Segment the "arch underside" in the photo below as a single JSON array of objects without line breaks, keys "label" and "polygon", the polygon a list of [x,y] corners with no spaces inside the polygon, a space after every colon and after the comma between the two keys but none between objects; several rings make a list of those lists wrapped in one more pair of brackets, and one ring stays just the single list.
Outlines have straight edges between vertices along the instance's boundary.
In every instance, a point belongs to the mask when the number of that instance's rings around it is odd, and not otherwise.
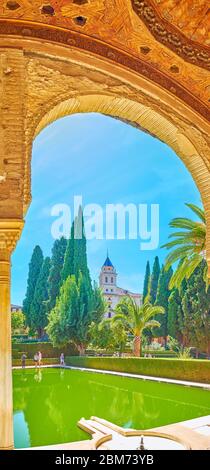
[{"label": "arch underside", "polygon": [[[147,132],[170,146],[182,160],[190,172],[200,192],[202,198],[203,193],[203,189],[202,173],[207,176],[205,164],[199,156],[198,151],[189,139],[171,122],[162,115],[149,107],[143,104],[121,97],[105,95],[89,94],[91,95],[83,95],[68,99],[59,103],[48,112],[44,116],[39,123],[35,131],[34,137],[38,135],[46,126],[62,117],[77,113],[86,113],[95,112],[113,117],[118,118]],[[210,185],[210,175],[208,175],[209,180]],[[205,197],[203,203],[205,204]]]},{"label": "arch underside", "polygon": [[[76,113],[91,112],[96,112],[114,117],[123,120],[148,132],[170,146],[182,160],[190,172],[199,190],[206,214],[207,224],[210,227],[210,202],[209,198],[210,186],[210,153],[208,145],[208,125],[205,120],[179,99],[153,82],[118,65],[111,64],[109,60],[98,58],[91,54],[87,54],[80,50],[67,50],[60,46],[45,45],[37,43],[35,48],[33,44],[28,44],[24,53],[24,58],[26,65],[28,86],[28,94],[26,104],[26,117],[25,122],[26,134],[24,188],[24,205],[25,211],[30,203],[31,169],[31,155],[33,139],[41,130],[52,122],[62,117]],[[207,256],[210,265],[210,229],[207,235]]]},{"label": "arch underside", "polygon": [[40,121],[35,131],[34,137],[38,135],[46,126],[60,118],[77,113],[85,113],[96,112],[119,119],[144,131],[157,138],[171,147],[183,162],[191,174],[200,192],[205,211],[208,225],[208,222],[210,213],[209,202],[210,176],[209,171],[198,150],[189,137],[165,117],[148,106],[122,97],[111,96],[107,95],[89,94],[91,95],[82,95],[62,101],[47,112]]},{"label": "arch underside", "polygon": [[[59,118],[76,113],[89,112],[96,112],[114,117],[123,120],[148,132],[170,146],[182,160],[190,172],[200,192],[205,210],[207,222],[207,257],[210,265],[210,202],[209,198],[210,180],[210,152],[208,144],[208,133],[209,127],[205,119],[184,102],[152,81],[120,65],[111,63],[109,59],[100,58],[91,53],[87,53],[81,50],[38,41],[21,39],[18,45],[22,47],[17,51],[8,48],[5,53],[5,76],[4,79],[6,92],[9,81],[15,94],[14,100],[20,100],[20,107],[17,111],[21,121],[23,142],[20,146],[19,161],[16,157],[15,168],[19,165],[17,176],[19,183],[19,190],[14,189],[19,196],[22,204],[22,213],[25,214],[31,200],[31,157],[33,141],[36,135],[49,124]],[[9,174],[10,168],[7,160],[7,184],[14,184],[14,171]],[[20,69],[19,76],[12,80],[13,64]],[[5,105],[5,115],[8,120],[8,112]],[[11,213],[13,218],[13,205],[11,201]],[[11,99],[11,89],[8,95]],[[11,119],[16,120],[14,114]]]}]

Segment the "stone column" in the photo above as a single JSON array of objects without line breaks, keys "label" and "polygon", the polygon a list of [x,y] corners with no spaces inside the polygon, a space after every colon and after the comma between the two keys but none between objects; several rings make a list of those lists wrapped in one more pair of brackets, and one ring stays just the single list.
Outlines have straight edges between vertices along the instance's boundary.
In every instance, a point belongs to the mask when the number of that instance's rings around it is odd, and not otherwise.
[{"label": "stone column", "polygon": [[13,428],[13,406],[12,375],[11,352],[11,317],[10,294],[10,281],[11,255],[20,236],[23,226],[23,221],[14,219],[6,220],[1,219],[0,222],[0,450],[6,450],[13,449],[14,445]]}]

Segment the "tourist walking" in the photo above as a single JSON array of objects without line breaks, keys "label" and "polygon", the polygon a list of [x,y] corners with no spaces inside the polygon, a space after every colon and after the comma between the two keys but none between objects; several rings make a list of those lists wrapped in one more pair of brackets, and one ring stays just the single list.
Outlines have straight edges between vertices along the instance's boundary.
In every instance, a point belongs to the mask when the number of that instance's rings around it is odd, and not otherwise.
[{"label": "tourist walking", "polygon": [[35,353],[34,357],[35,367],[36,368],[37,368],[39,359],[38,353]]},{"label": "tourist walking", "polygon": [[21,361],[22,369],[24,369],[26,365],[26,359],[27,357],[25,353],[23,353],[21,357]]},{"label": "tourist walking", "polygon": [[65,360],[64,353],[61,353],[60,358],[60,366],[64,366],[65,364]]},{"label": "tourist walking", "polygon": [[42,354],[40,350],[38,353],[38,366],[41,367],[42,363]]}]

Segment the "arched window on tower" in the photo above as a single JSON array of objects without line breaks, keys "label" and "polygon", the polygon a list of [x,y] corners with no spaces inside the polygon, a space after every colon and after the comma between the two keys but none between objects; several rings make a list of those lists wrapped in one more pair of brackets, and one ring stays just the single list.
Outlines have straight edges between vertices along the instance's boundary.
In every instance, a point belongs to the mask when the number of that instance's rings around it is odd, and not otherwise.
[{"label": "arched window on tower", "polygon": [[113,283],[113,277],[111,277],[111,283]]},{"label": "arched window on tower", "polygon": [[105,282],[108,283],[108,277],[106,275],[105,280]]}]

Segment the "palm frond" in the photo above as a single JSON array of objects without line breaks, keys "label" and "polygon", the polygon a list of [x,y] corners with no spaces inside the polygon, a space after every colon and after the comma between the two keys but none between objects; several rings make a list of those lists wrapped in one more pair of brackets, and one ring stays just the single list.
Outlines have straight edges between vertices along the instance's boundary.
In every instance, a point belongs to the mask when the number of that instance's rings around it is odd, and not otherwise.
[{"label": "palm frond", "polygon": [[181,238],[190,235],[188,234],[192,232],[190,231],[183,231],[179,232],[174,232],[170,234],[169,234],[168,238],[178,237],[182,237]]},{"label": "palm frond", "polygon": [[196,254],[190,258],[185,258],[181,260],[176,270],[173,274],[170,280],[169,284],[169,288],[172,289],[175,287],[180,289],[181,284],[184,279],[189,279],[189,278],[196,268],[198,267],[202,260],[202,256]]},{"label": "palm frond", "polygon": [[177,261],[191,255],[193,252],[193,247],[189,246],[185,246],[178,248],[173,251],[166,257],[165,264],[165,269],[167,270]]},{"label": "palm frond", "polygon": [[169,238],[173,238],[173,240],[166,243],[162,247],[171,250],[166,258],[165,263],[165,269],[167,270],[175,263],[179,261],[178,267],[172,276],[169,285],[170,288],[176,287],[180,288],[183,279],[188,279],[199,265],[201,261],[205,258],[206,248],[206,222],[204,210],[194,204],[187,203],[186,206],[194,212],[198,217],[200,221],[194,221],[188,218],[175,218],[169,223],[170,227],[179,229],[178,230],[170,234]]},{"label": "palm frond", "polygon": [[151,320],[146,323],[145,324],[144,330],[145,329],[150,329],[154,328],[158,327],[156,328],[160,327],[160,322],[159,322],[155,320]]},{"label": "palm frond", "polygon": [[189,232],[184,231],[180,232],[174,232],[170,234],[168,238],[185,239],[186,241],[190,241],[190,240],[194,241],[196,239],[201,239],[201,240],[205,239],[206,235],[206,227],[203,225],[199,223],[198,223],[196,227],[196,228],[193,229],[188,231]]},{"label": "palm frond", "polygon": [[197,225],[197,222],[190,220],[192,219],[186,218],[174,218],[169,224],[170,227],[172,228],[176,228],[180,229],[181,228],[190,230],[194,229]]},{"label": "palm frond", "polygon": [[155,316],[160,314],[164,314],[165,313],[165,309],[161,306],[156,305],[154,306],[150,304],[149,305],[144,315],[144,321],[146,322],[148,321]]},{"label": "palm frond", "polygon": [[203,260],[202,256],[199,254],[195,254],[194,257],[193,255],[189,261],[186,271],[186,279],[189,279],[192,274],[195,270],[200,264]]},{"label": "palm frond", "polygon": [[190,208],[200,219],[205,225],[206,222],[205,213],[203,209],[194,204],[190,203],[186,203],[186,206]]},{"label": "palm frond", "polygon": [[[187,238],[188,237],[181,238],[181,237],[177,239],[166,243],[166,244],[161,247],[161,248],[165,248],[169,249],[175,246],[180,245],[186,245],[187,247],[187,241],[188,243],[189,248],[190,246],[193,247],[193,238],[192,241],[190,236],[188,241]],[[188,242],[190,241],[191,243]]]}]

